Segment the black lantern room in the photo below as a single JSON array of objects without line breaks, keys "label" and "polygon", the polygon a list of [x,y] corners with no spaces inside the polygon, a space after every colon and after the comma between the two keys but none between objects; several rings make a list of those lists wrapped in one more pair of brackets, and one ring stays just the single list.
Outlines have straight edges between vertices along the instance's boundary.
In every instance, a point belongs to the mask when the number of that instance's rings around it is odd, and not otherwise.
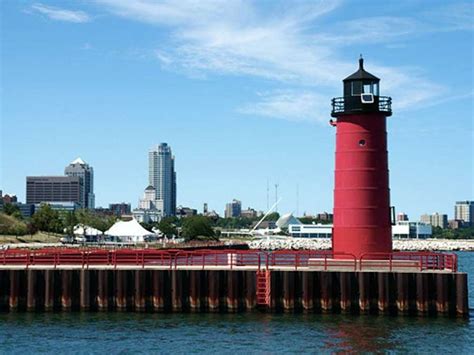
[{"label": "black lantern room", "polygon": [[391,98],[380,96],[379,85],[380,79],[364,70],[364,59],[361,57],[359,60],[359,69],[347,78],[343,80],[344,96],[332,99],[333,110],[331,115],[334,117],[350,114],[378,112],[383,112],[387,116],[391,116]]}]

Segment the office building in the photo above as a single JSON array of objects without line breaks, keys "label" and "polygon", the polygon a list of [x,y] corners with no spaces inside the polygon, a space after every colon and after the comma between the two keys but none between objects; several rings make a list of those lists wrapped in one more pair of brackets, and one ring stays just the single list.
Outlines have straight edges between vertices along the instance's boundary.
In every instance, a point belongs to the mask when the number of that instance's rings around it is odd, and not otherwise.
[{"label": "office building", "polygon": [[82,208],[93,209],[95,208],[94,181],[94,177],[93,168],[90,166],[80,158],[78,158],[71,162],[65,169],[65,175],[67,176],[80,177],[83,187],[81,195],[81,201],[79,202]]},{"label": "office building", "polygon": [[443,214],[435,213],[431,215],[429,215],[425,214],[420,217],[420,221],[426,224],[430,224],[433,227],[447,228],[448,226],[448,218],[446,214]]},{"label": "office building", "polygon": [[188,207],[178,206],[176,210],[176,216],[179,218],[185,218],[195,216],[197,215],[197,210]]},{"label": "office building", "polygon": [[73,212],[81,208],[80,204],[76,202],[53,201],[47,201],[49,202],[36,203],[34,206],[34,211],[36,212],[44,205],[49,205],[52,210],[55,210],[61,212]]},{"label": "office building", "polygon": [[232,199],[234,200],[230,203],[228,203],[226,204],[225,213],[225,218],[229,218],[240,217],[241,213],[241,201],[239,201],[235,199]]},{"label": "office building", "polygon": [[78,176],[30,176],[26,178],[26,204],[40,204],[43,202],[72,202],[77,204],[82,208],[83,194],[83,187],[81,178]]},{"label": "office building", "polygon": [[319,213],[316,215],[316,219],[323,222],[332,222],[333,220],[333,214],[325,212],[321,213]]},{"label": "office building", "polygon": [[176,214],[176,183],[175,160],[170,147],[166,143],[162,143],[149,151],[149,185],[155,188],[156,200],[162,201],[163,210],[164,216],[172,216]]},{"label": "office building", "polygon": [[15,205],[18,207],[21,214],[24,218],[31,218],[35,211],[35,206],[34,204],[16,203]]},{"label": "office building", "polygon": [[123,215],[127,215],[131,213],[131,204],[122,202],[123,203],[115,203],[109,204],[109,210],[115,215],[119,217]]},{"label": "office building", "polygon": [[455,205],[454,218],[456,220],[460,220],[464,221],[464,225],[467,226],[474,226],[474,201],[457,201]]},{"label": "office building", "polygon": [[408,215],[405,213],[402,212],[397,214],[396,221],[408,221],[409,219]]},{"label": "office building", "polygon": [[256,210],[249,207],[249,208],[245,210],[241,210],[240,216],[243,218],[256,218],[257,216],[257,212]]}]

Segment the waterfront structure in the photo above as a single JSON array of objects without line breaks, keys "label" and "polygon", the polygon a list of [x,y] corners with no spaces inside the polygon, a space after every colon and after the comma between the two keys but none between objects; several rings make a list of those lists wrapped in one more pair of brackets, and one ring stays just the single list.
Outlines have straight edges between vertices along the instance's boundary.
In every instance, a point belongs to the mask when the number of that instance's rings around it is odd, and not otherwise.
[{"label": "waterfront structure", "polygon": [[292,213],[288,213],[279,217],[277,221],[275,223],[276,227],[280,229],[288,229],[289,227],[289,225],[297,225],[302,224],[298,219],[294,217]]},{"label": "waterfront structure", "polygon": [[113,214],[119,217],[123,215],[127,215],[131,213],[131,205],[132,204],[123,202],[121,203],[113,203],[109,204],[109,209],[112,213]]},{"label": "waterfront structure", "polygon": [[323,224],[317,223],[319,224],[290,224],[288,227],[288,232],[292,237],[305,238],[331,238],[332,234],[333,224]]},{"label": "waterfront structure", "polygon": [[83,184],[81,178],[78,176],[28,176],[26,179],[26,204],[40,204],[44,202],[70,202],[78,204],[81,207],[85,207],[82,205],[83,197]]},{"label": "waterfront structure", "polygon": [[225,213],[224,212],[225,218],[231,218],[240,217],[241,215],[241,201],[234,199],[233,200],[233,201],[229,203],[226,204]]},{"label": "waterfront structure", "polygon": [[454,219],[456,220],[460,220],[464,221],[464,225],[467,226],[474,226],[474,201],[457,201],[455,205],[454,215]]},{"label": "waterfront structure", "polygon": [[402,239],[406,238],[417,239],[421,239],[430,238],[432,235],[432,225],[428,223],[420,222],[403,221],[399,221],[394,225],[392,227],[392,234],[393,238]]},{"label": "waterfront structure", "polygon": [[[366,258],[331,259],[332,251],[288,250],[271,251],[249,250],[188,250],[184,251],[148,249],[85,249],[65,250],[50,248],[29,251],[27,259],[11,251],[0,250],[0,310],[5,311],[79,311],[217,312],[267,311],[272,312],[300,312],[362,314],[433,316],[433,314],[469,317],[467,274],[457,271],[457,259],[455,254],[423,252],[408,260],[406,252],[394,253],[381,271],[381,260],[370,260]],[[143,242],[157,237],[133,221],[119,222],[105,233],[127,243]]]},{"label": "waterfront structure", "polygon": [[447,214],[443,214],[435,213],[431,215],[425,214],[420,217],[420,221],[426,224],[430,224],[434,227],[447,228],[448,226],[448,218]]},{"label": "waterfront structure", "polygon": [[[421,239],[430,238],[432,235],[432,226],[429,224],[421,222],[399,221],[394,225],[392,227],[392,238],[403,239],[407,238],[414,239]],[[332,236],[333,224],[290,224],[288,227],[288,232],[292,237],[311,238],[331,238]]]},{"label": "waterfront structure", "polygon": [[80,178],[83,186],[81,196],[80,204],[82,208],[91,209],[95,209],[94,179],[93,167],[88,164],[80,158],[78,158],[71,162],[65,169],[65,176],[76,176]]},{"label": "waterfront structure", "polygon": [[164,216],[172,216],[176,214],[176,183],[175,158],[172,153],[171,148],[167,143],[161,143],[149,151],[149,185],[155,188],[156,199],[161,201]]},{"label": "waterfront structure", "polygon": [[334,253],[348,253],[357,256],[371,252],[392,253],[391,222],[386,123],[386,118],[392,114],[391,107],[391,98],[380,96],[379,85],[380,79],[364,70],[364,59],[360,58],[358,71],[343,80],[344,96],[332,100],[332,116],[337,120],[329,122],[337,129],[336,138],[333,247]]}]

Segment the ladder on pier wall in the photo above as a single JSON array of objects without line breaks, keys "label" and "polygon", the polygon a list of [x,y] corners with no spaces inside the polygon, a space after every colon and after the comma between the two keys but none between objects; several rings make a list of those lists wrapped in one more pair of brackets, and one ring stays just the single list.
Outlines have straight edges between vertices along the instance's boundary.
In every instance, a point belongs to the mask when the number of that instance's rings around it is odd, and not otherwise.
[{"label": "ladder on pier wall", "polygon": [[256,280],[257,285],[256,286],[256,293],[257,305],[266,306],[270,306],[271,280],[271,275],[269,269],[264,271],[257,271]]}]

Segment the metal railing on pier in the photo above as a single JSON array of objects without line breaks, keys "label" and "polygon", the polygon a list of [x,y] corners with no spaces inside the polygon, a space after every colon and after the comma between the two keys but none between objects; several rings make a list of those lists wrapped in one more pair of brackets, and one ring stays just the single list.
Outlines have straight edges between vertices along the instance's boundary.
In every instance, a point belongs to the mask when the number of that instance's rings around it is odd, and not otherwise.
[{"label": "metal railing on pier", "polygon": [[22,267],[28,268],[32,266],[69,267],[77,266],[83,268],[106,266],[115,268],[125,266],[166,268],[171,270],[191,267],[204,269],[209,268],[237,269],[244,268],[260,271],[281,268],[299,270],[317,270],[378,271],[409,270],[413,271],[438,270],[457,272],[457,255],[452,253],[416,252],[369,253],[358,258],[353,255],[328,251],[302,250],[284,250],[272,251],[250,250],[196,250],[192,251],[180,250],[132,249],[107,250],[95,248],[78,250],[65,248],[61,249],[52,249],[24,250],[13,249],[0,252],[0,265]]}]

